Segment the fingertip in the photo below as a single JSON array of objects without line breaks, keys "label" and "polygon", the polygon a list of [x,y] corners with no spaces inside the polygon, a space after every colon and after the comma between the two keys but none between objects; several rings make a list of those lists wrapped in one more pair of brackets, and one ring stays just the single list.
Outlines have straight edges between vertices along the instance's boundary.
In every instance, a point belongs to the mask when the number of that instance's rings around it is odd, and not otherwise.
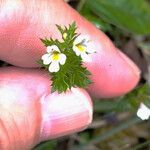
[{"label": "fingertip", "polygon": [[94,83],[89,86],[88,91],[92,97],[98,98],[102,97],[104,98],[108,98],[120,96],[125,94],[129,92],[138,84],[140,77],[140,71],[136,64],[124,54],[118,50],[117,51],[115,47],[111,47],[112,51],[114,48],[114,52],[105,54],[105,52],[100,54],[101,53],[97,53],[97,57],[96,55],[94,59],[93,58],[94,62],[92,63],[93,64],[88,66],[89,70],[92,72],[92,76],[91,79]]},{"label": "fingertip", "polygon": [[134,73],[136,77],[137,76],[138,81],[139,80],[141,72],[140,70],[134,62],[130,59],[122,52],[119,50],[117,50],[117,51],[120,56],[121,58],[122,56],[122,60],[123,58],[125,62],[128,63],[128,64],[133,71],[133,75]]},{"label": "fingertip", "polygon": [[75,89],[72,91],[68,91],[67,93],[63,94],[57,94],[56,92],[52,94],[47,96],[41,101],[42,105],[42,116],[41,135],[40,140],[45,140],[54,138],[70,134],[84,129],[91,123],[92,119],[92,103],[90,98],[86,92],[79,89]]}]

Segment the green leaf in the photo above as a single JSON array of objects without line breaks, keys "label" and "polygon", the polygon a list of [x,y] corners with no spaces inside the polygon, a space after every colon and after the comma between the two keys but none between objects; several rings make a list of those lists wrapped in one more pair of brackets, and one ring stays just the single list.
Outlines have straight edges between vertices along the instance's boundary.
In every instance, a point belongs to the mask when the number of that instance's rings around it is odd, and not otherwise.
[{"label": "green leaf", "polygon": [[138,34],[149,34],[150,32],[150,7],[147,1],[145,0],[95,0],[94,2],[90,0],[87,0],[87,3],[86,3],[91,10],[97,15],[101,18],[109,23],[113,24],[122,29],[124,29],[130,32]]},{"label": "green leaf", "polygon": [[108,23],[104,21],[96,15],[91,11],[90,6],[87,5],[87,3],[85,3],[79,12],[81,12],[79,13],[91,22],[98,28],[105,32],[113,30],[111,28],[111,25]]}]

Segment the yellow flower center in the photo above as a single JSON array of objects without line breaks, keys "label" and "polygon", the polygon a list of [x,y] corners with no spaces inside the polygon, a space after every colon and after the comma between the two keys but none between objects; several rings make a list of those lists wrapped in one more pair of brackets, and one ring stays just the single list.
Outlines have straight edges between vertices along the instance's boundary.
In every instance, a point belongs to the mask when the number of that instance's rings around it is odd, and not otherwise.
[{"label": "yellow flower center", "polygon": [[53,52],[52,57],[53,60],[55,61],[59,60],[59,52],[55,52],[57,51]]},{"label": "yellow flower center", "polygon": [[86,46],[85,46],[81,44],[78,44],[76,45],[78,49],[80,52],[84,52],[86,50]]}]

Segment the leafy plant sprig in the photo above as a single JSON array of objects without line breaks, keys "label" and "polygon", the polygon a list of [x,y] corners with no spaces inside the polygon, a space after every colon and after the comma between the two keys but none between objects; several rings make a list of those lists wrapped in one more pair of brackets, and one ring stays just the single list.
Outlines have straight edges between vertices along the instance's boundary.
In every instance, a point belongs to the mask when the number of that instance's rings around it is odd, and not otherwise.
[{"label": "leafy plant sprig", "polygon": [[65,25],[64,27],[57,25],[56,25],[62,37],[62,40],[60,41],[57,39],[51,39],[53,38],[48,39],[46,38],[41,40],[47,48],[47,53],[43,55],[40,61],[39,62],[43,67],[49,71],[51,78],[52,83],[51,85],[52,87],[51,92],[59,91],[57,92],[59,93],[65,92],[72,87],[76,87],[85,88],[91,83],[92,83],[89,77],[91,74],[87,69],[87,68],[83,66],[83,63],[85,59],[89,59],[91,58],[87,55],[91,53],[88,49],[88,45],[89,41],[87,38],[82,38],[81,35],[76,33],[76,31],[77,27],[75,22],[74,22],[67,27]]}]

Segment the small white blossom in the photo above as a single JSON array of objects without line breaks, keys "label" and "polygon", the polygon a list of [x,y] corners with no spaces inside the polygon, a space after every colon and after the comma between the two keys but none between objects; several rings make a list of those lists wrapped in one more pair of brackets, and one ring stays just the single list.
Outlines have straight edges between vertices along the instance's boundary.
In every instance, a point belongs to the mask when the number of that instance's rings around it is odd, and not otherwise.
[{"label": "small white blossom", "polygon": [[88,54],[95,53],[93,52],[96,52],[91,49],[90,47],[90,50],[88,44],[89,46],[89,38],[86,36],[82,36],[80,35],[74,40],[73,45],[73,50],[76,54],[77,56],[81,56],[82,60],[85,62],[90,62],[91,60],[91,56],[90,58]]},{"label": "small white blossom", "polygon": [[148,120],[150,116],[150,110],[145,104],[141,103],[139,108],[137,112],[137,116],[143,120]]},{"label": "small white blossom", "polygon": [[53,46],[48,46],[47,49],[47,53],[42,56],[43,64],[48,65],[49,65],[49,72],[58,72],[60,68],[59,64],[64,65],[66,61],[66,55],[60,52],[59,48],[55,45],[51,45]]}]

